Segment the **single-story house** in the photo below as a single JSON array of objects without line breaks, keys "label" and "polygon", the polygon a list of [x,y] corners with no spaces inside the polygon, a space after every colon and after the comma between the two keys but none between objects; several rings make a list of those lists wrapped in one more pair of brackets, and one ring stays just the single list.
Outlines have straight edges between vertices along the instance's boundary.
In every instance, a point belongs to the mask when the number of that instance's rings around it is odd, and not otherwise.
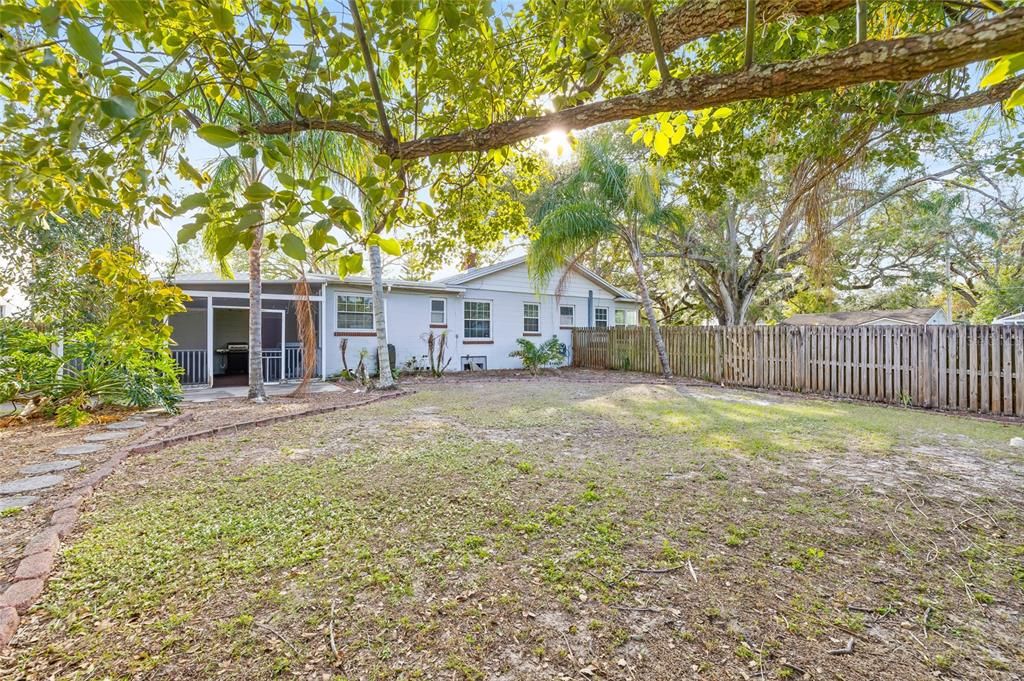
[{"label": "single-story house", "polygon": [[825,313],[795,314],[780,323],[788,325],[813,326],[881,326],[904,325],[945,325],[951,323],[943,309],[939,307],[891,310],[877,310]]},{"label": "single-story house", "polygon": [[992,321],[992,325],[999,325],[1020,326],[1024,325],[1024,310],[1016,313],[997,318]]},{"label": "single-story house", "polygon": [[[528,275],[524,256],[433,281],[390,279],[384,280],[386,330],[389,343],[394,346],[396,367],[428,368],[427,335],[447,332],[447,357],[451,358],[448,371],[520,368],[521,362],[508,354],[517,348],[516,339],[525,337],[541,343],[554,335],[570,348],[572,327],[606,327],[638,324],[639,301],[636,295],[616,286],[581,265],[574,265],[565,277],[555,277],[539,291]],[[172,353],[182,368],[184,385],[239,385],[247,382],[248,350],[248,281],[226,280],[208,273],[178,276],[171,281],[191,297],[184,312],[172,316]],[[313,274],[307,277],[317,342],[316,376],[325,378],[357,365],[361,351],[366,350],[369,369],[376,370],[376,343],[369,278]],[[300,377],[305,362],[296,315],[295,279],[265,280],[262,285],[264,378],[270,383]]]}]

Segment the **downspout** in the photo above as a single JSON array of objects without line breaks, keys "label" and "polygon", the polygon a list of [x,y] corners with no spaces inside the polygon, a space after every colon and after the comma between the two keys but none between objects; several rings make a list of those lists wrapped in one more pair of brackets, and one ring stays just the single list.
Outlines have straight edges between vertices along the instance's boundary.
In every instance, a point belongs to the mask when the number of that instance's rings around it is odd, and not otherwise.
[{"label": "downspout", "polygon": [[594,325],[594,320],[593,316],[594,312],[594,295],[593,290],[588,290],[587,327],[591,329]]}]

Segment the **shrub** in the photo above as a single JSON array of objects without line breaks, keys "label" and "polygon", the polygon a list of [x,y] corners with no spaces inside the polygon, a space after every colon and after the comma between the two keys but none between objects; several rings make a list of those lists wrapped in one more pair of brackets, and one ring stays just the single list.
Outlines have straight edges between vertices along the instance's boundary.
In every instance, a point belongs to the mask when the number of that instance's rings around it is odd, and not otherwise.
[{"label": "shrub", "polygon": [[521,359],[524,367],[536,376],[541,368],[564,361],[567,353],[565,345],[555,335],[547,341],[538,345],[525,338],[517,338],[518,349],[510,353],[509,357],[517,357]]},{"label": "shrub", "polygon": [[104,320],[77,329],[65,336],[62,353],[55,352],[59,342],[55,336],[39,332],[23,322],[8,320],[0,321],[0,401],[30,402],[34,407],[44,406],[55,415],[58,425],[74,426],[89,421],[88,412],[103,404],[139,407],[159,406],[173,411],[180,400],[179,369],[169,353],[171,328],[163,320],[183,308],[184,295],[179,289],[151,281],[135,267],[135,253],[126,249],[118,252],[94,250],[83,270],[112,292],[113,302]]}]

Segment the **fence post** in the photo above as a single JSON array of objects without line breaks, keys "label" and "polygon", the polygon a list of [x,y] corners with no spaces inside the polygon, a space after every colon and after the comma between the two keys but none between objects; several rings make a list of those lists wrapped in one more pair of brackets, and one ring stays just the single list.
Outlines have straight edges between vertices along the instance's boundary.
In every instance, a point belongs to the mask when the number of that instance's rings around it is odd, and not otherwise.
[{"label": "fence post", "polygon": [[720,326],[715,328],[714,345],[715,373],[715,383],[724,384],[725,374],[724,341],[724,328]]}]

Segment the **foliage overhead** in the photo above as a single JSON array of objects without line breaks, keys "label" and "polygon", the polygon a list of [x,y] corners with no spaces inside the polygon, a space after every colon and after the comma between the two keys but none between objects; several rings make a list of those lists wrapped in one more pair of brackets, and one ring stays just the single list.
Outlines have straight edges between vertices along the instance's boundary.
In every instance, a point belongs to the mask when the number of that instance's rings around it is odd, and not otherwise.
[{"label": "foliage overhead", "polygon": [[[668,3],[651,18],[664,38],[665,55],[653,45],[638,2],[528,0],[515,11],[485,0],[437,1],[162,0],[157,3],[43,0],[0,7],[0,97],[4,101],[0,133],[0,176],[5,188],[0,205],[13,219],[46,225],[60,212],[75,214],[119,210],[157,221],[190,214],[183,238],[191,238],[214,220],[232,225],[220,249],[250,242],[257,226],[315,224],[318,229],[302,244],[287,238],[289,256],[328,247],[324,231],[358,229],[359,214],[350,199],[330,192],[330,172],[302,177],[290,171],[302,132],[317,130],[363,140],[380,172],[359,185],[380,204],[396,200],[410,187],[469,177],[485,183],[504,170],[511,152],[538,135],[673,111],[704,110],[712,122],[725,105],[742,100],[795,95],[883,80],[907,81],[1024,50],[1024,9],[990,12],[935,2],[911,11],[896,3],[873,3],[870,41],[853,44],[850,0],[767,0],[759,5],[758,59],[751,68],[740,70],[742,1]],[[237,200],[211,188],[211,178],[188,159],[184,146],[193,136],[245,159],[257,158],[274,173],[274,183],[253,182]],[[1005,97],[1017,65],[1014,61],[993,78],[992,92]],[[394,210],[394,223],[417,221],[420,207],[413,201]],[[182,182],[195,184],[196,192],[177,202],[172,192]],[[479,158],[493,161],[486,171],[473,173]],[[651,143],[665,152],[665,141],[655,133]],[[960,97],[963,86],[942,94]]]}]

